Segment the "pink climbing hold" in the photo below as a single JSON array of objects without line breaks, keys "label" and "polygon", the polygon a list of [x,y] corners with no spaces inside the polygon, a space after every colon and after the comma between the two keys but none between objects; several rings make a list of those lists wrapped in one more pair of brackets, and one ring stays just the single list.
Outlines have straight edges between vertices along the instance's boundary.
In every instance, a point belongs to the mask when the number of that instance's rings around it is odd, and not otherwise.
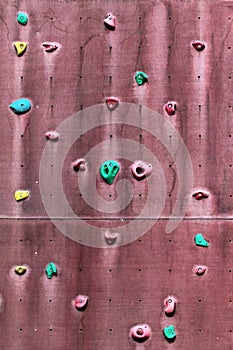
[{"label": "pink climbing hold", "polygon": [[166,103],[165,108],[166,111],[169,116],[171,116],[175,114],[176,112],[176,102],[174,101],[170,101]]},{"label": "pink climbing hold", "polygon": [[197,275],[200,276],[205,274],[206,270],[206,266],[196,266],[195,270]]},{"label": "pink climbing hold", "polygon": [[84,308],[86,308],[88,301],[89,297],[88,299],[88,296],[82,295],[78,295],[76,299],[75,300],[75,308],[79,310],[84,310]]},{"label": "pink climbing hold", "polygon": [[73,170],[75,171],[79,171],[79,170],[83,171],[86,170],[86,164],[85,166],[86,162],[85,159],[78,159],[72,163]]},{"label": "pink climbing hold", "polygon": [[131,337],[136,341],[139,342],[143,342],[149,339],[151,335],[151,330],[150,326],[146,324],[141,324],[143,325],[137,325],[131,328],[130,333]]},{"label": "pink climbing hold", "polygon": [[165,307],[165,311],[166,315],[170,315],[174,314],[175,310],[176,304],[175,298],[171,296],[169,296],[165,299],[164,303]]},{"label": "pink climbing hold", "polygon": [[45,46],[45,51],[48,52],[52,52],[56,50],[57,50],[58,46],[58,45],[57,43],[49,42],[45,42],[41,45],[43,45],[44,48]]},{"label": "pink climbing hold", "polygon": [[57,141],[58,141],[60,134],[56,131],[47,131],[45,135],[48,140]]},{"label": "pink climbing hold", "polygon": [[142,161],[138,160],[140,161],[136,161],[132,164],[131,169],[132,173],[137,180],[140,180],[144,178],[149,176],[152,172],[153,168],[151,164],[147,164]]},{"label": "pink climbing hold", "polygon": [[115,24],[116,20],[115,16],[111,15],[113,14],[108,14],[108,16],[104,19],[104,23],[107,28],[113,30],[115,29]]}]

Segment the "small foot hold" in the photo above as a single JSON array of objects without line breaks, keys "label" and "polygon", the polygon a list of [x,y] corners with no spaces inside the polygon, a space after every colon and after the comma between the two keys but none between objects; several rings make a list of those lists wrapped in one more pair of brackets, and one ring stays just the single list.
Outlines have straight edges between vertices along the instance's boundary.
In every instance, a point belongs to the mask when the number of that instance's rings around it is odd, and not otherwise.
[{"label": "small foot hold", "polygon": [[192,44],[193,47],[198,51],[199,51],[199,52],[204,50],[205,48],[205,44],[203,42],[199,41],[194,41]]},{"label": "small foot hold", "polygon": [[175,330],[173,325],[169,325],[168,327],[164,328],[164,334],[167,340],[170,341],[174,341],[176,337],[176,335]]},{"label": "small foot hold", "polygon": [[115,30],[115,27],[116,17],[111,14],[108,14],[106,18],[104,19],[104,23],[106,27],[107,28],[111,30]]},{"label": "small foot hold", "polygon": [[22,275],[26,273],[27,269],[27,267],[23,266],[18,266],[15,268],[15,272],[19,275]]},{"label": "small foot hold", "polygon": [[78,159],[72,163],[73,170],[77,172],[80,171],[85,171],[86,169],[86,163],[85,159]]},{"label": "small foot hold", "polygon": [[15,200],[19,202],[19,201],[24,200],[29,197],[29,191],[19,190],[20,191],[16,191],[15,194]]},{"label": "small foot hold", "polygon": [[165,307],[165,314],[171,316],[175,313],[176,301],[174,297],[170,296],[169,296],[165,299],[164,303]]},{"label": "small foot hold", "polygon": [[16,51],[18,57],[19,55],[19,57],[23,55],[25,52],[27,47],[27,43],[25,42],[15,42],[14,44]]},{"label": "small foot hold", "polygon": [[55,142],[58,141],[60,134],[56,131],[47,131],[45,135],[47,139]]},{"label": "small foot hold", "polygon": [[176,111],[176,102],[174,101],[170,101],[166,103],[165,108],[166,111],[169,116],[175,115]]},{"label": "small foot hold", "polygon": [[112,111],[116,109],[119,105],[119,99],[115,97],[111,96],[112,97],[108,97],[106,100],[106,103],[109,110]]},{"label": "small foot hold", "polygon": [[51,262],[47,265],[46,270],[46,271],[48,279],[51,279],[52,277],[57,275],[57,270],[56,265],[52,262]]},{"label": "small foot hold", "polygon": [[89,299],[88,296],[84,295],[78,295],[76,299],[75,300],[75,308],[79,310],[79,311],[83,311],[87,306],[88,300]]},{"label": "small foot hold", "polygon": [[135,73],[135,79],[138,85],[140,86],[144,84],[148,81],[148,75],[145,73],[141,71],[139,71]]},{"label": "small foot hold", "polygon": [[198,246],[208,247],[209,245],[209,244],[204,238],[201,233],[197,233],[199,234],[196,234],[195,239],[195,244]]},{"label": "small foot hold", "polygon": [[135,341],[140,342],[138,343],[144,342],[150,338],[151,336],[151,330],[150,326],[146,324],[141,324],[143,325],[137,325],[131,328],[130,333],[131,336]]},{"label": "small foot hold", "polygon": [[42,44],[45,49],[45,51],[49,53],[54,51],[58,49],[58,45],[57,43],[49,42],[45,42]]},{"label": "small foot hold", "polygon": [[13,102],[13,103],[9,105],[9,107],[15,114],[19,115],[27,113],[31,108],[31,104],[30,100],[26,99],[19,99]]},{"label": "small foot hold", "polygon": [[28,17],[26,13],[22,12],[18,12],[18,16],[17,17],[18,23],[25,26],[26,24],[27,26],[28,21]]},{"label": "small foot hold", "polygon": [[152,172],[153,168],[151,164],[147,164],[142,161],[139,160],[139,161],[134,162],[131,168],[132,173],[137,180],[140,180],[144,178],[149,176]]},{"label": "small foot hold", "polygon": [[199,192],[195,192],[192,196],[193,197],[197,200],[205,199],[209,197],[208,193],[207,193],[200,191]]}]

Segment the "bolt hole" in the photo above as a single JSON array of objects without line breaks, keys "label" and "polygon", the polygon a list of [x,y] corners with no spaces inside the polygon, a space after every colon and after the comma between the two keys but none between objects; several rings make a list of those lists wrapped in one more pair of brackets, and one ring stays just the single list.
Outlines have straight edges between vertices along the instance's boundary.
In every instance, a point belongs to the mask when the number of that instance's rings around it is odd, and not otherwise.
[{"label": "bolt hole", "polygon": [[228,47],[228,49],[231,49],[231,47]]},{"label": "bolt hole", "polygon": [[20,297],[19,301],[22,302],[22,299]]},{"label": "bolt hole", "polygon": [[79,331],[82,332],[83,331],[80,327]]},{"label": "bolt hole", "polygon": [[80,46],[80,50],[84,49],[82,48],[84,47]]},{"label": "bolt hole", "polygon": [[232,195],[229,195],[229,197],[232,197]]},{"label": "bolt hole", "polygon": [[199,167],[201,167],[201,164],[199,164]]},{"label": "bolt hole", "polygon": [[50,328],[50,332],[54,331],[52,330],[54,329]]},{"label": "bolt hole", "polygon": [[109,193],[109,197],[112,197],[111,193],[110,195]]},{"label": "bolt hole", "polygon": [[82,17],[80,17],[80,20],[82,20]]},{"label": "bolt hole", "polygon": [[50,239],[50,243],[51,242],[54,240]]},{"label": "bolt hole", "polygon": [[51,20],[53,20],[53,17],[51,17]]},{"label": "bolt hole", "polygon": [[232,300],[229,300],[230,303],[232,303]]},{"label": "bolt hole", "polygon": [[138,271],[141,272],[141,269],[139,267]]},{"label": "bolt hole", "polygon": [[52,302],[52,299],[49,299],[49,302]]},{"label": "bolt hole", "polygon": [[143,240],[140,239],[137,241],[141,242]]},{"label": "bolt hole", "polygon": [[201,301],[203,300],[199,299],[199,303],[203,302]]},{"label": "bolt hole", "polygon": [[21,135],[21,138],[25,137],[23,136],[25,135]]},{"label": "bolt hole", "polygon": [[139,299],[138,302],[141,302],[143,300]]},{"label": "bolt hole", "polygon": [[199,329],[199,332],[202,332],[202,329]]},{"label": "bolt hole", "polygon": [[198,19],[201,19],[200,15],[199,17],[198,15]]},{"label": "bolt hole", "polygon": [[21,167],[24,167],[23,163],[22,165],[21,163]]},{"label": "bolt hole", "polygon": [[231,20],[231,17],[228,17],[228,20]]},{"label": "bolt hole", "polygon": [[171,46],[168,46],[168,49],[171,49]]},{"label": "bolt hole", "polygon": [[200,79],[200,75],[198,75],[198,79]]},{"label": "bolt hole", "polygon": [[112,332],[112,329],[110,327],[109,331]]},{"label": "bolt hole", "polygon": [[170,240],[169,238],[169,242],[172,242],[171,238]]},{"label": "bolt hole", "polygon": [[169,17],[167,18],[170,20],[173,18]]},{"label": "bolt hole", "polygon": [[140,15],[139,20],[141,20],[141,16]]},{"label": "bolt hole", "polygon": [[79,271],[82,272],[83,270],[84,269],[80,268]]},{"label": "bolt hole", "polygon": [[112,269],[109,269],[109,272],[112,272]]},{"label": "bolt hole", "polygon": [[80,76],[80,79],[82,79],[82,76]]},{"label": "bolt hole", "polygon": [[142,134],[140,134],[140,138],[142,138]]},{"label": "bolt hole", "polygon": [[112,299],[109,299],[109,302],[112,302]]},{"label": "bolt hole", "polygon": [[171,163],[170,165],[169,163],[169,167],[172,167]]},{"label": "bolt hole", "polygon": [[20,331],[23,331],[22,327],[21,329],[20,327]]},{"label": "bolt hole", "polygon": [[169,272],[173,271],[171,270],[173,269],[169,269]]},{"label": "bolt hole", "polygon": [[171,197],[171,196],[170,192],[168,196]]},{"label": "bolt hole", "polygon": [[114,137],[112,136],[114,135],[110,135],[110,138]]},{"label": "bolt hole", "polygon": [[227,107],[231,108],[233,106],[230,105]]},{"label": "bolt hole", "polygon": [[83,109],[83,105],[80,105],[80,109],[82,110]]},{"label": "bolt hole", "polygon": [[233,241],[230,239],[229,242],[230,243]]},{"label": "bolt hole", "polygon": [[201,136],[203,135],[199,134],[199,138],[203,137]]},{"label": "bolt hole", "polygon": [[233,135],[229,134],[229,138],[230,137]]},{"label": "bolt hole", "polygon": [[139,198],[140,197],[143,195],[139,194]]},{"label": "bolt hole", "polygon": [[23,242],[23,239],[20,239],[20,242]]},{"label": "bolt hole", "polygon": [[230,269],[229,272],[230,273],[233,271]]},{"label": "bolt hole", "polygon": [[229,331],[230,332],[232,332],[231,328]]},{"label": "bolt hole", "polygon": [[169,80],[171,77],[169,74],[168,76]]}]

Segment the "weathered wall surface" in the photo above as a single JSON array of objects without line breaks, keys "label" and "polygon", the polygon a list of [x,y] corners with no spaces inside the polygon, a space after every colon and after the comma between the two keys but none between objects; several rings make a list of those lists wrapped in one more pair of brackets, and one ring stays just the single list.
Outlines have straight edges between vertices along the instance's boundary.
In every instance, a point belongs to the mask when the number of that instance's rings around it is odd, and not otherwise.
[{"label": "weathered wall surface", "polygon": [[[2,350],[54,349],[58,350],[161,349],[195,350],[232,349],[233,339],[232,245],[233,171],[232,143],[233,138],[232,101],[232,38],[233,2],[205,0],[132,1],[76,0],[70,1],[0,0],[0,33],[1,37],[0,116],[1,133],[0,144],[1,199],[0,204],[1,221],[0,252],[1,259],[0,302],[0,346]],[[70,165],[77,158],[82,158],[95,146],[106,140],[113,141],[120,137],[133,140],[149,149],[157,159],[163,171],[167,188],[165,201],[160,220],[156,222],[154,217],[144,217],[145,225],[152,222],[151,229],[131,244],[109,249],[92,248],[69,239],[56,228],[48,217],[41,200],[39,172],[42,154],[47,142],[44,133],[55,128],[68,117],[79,111],[104,102],[106,97],[111,95],[119,97],[120,101],[143,105],[156,111],[173,124],[186,144],[193,166],[193,185],[187,195],[191,200],[184,219],[170,235],[165,228],[175,203],[180,185],[176,163],[167,150],[157,139],[141,128],[119,124],[111,124],[113,117],[103,104],[101,116],[107,123],[86,133],[81,122],[77,131],[83,133],[69,150],[63,166],[63,187],[68,202],[75,213],[95,227],[106,229],[135,220],[139,222],[140,213],[147,201],[149,191],[146,180],[137,182],[129,172],[130,162],[122,159],[119,179],[127,178],[133,185],[134,191],[131,204],[121,211],[109,215],[89,206],[85,201]],[[152,337],[142,345],[129,338],[130,328],[138,323],[148,323],[152,330]],[[16,116],[8,107],[11,102],[22,97],[32,100],[32,110],[24,116]],[[112,202],[117,196],[115,182],[111,187],[104,183],[96,167],[96,184],[101,197]],[[172,318],[165,315],[163,301],[170,294],[177,299],[176,313]],[[79,312],[74,308],[73,300],[80,293],[90,297],[86,311]],[[59,156],[57,150],[60,140],[52,145],[49,178],[53,176]],[[169,345],[163,334],[163,328],[173,323],[177,336],[175,342]],[[109,31],[102,23],[108,12],[116,15],[116,31]],[[138,87],[134,80],[134,73],[139,70],[148,73],[148,84]],[[171,100],[177,101],[177,114],[172,117],[167,117],[163,105]],[[208,248],[195,247],[194,236],[201,231],[210,244]],[[31,195],[27,200],[17,203],[14,198],[14,192],[19,189],[28,189]],[[17,57],[13,44],[17,40],[29,44],[23,57]],[[59,42],[62,48],[47,54],[41,44],[45,41]],[[58,268],[57,276],[48,280],[44,269],[51,260]],[[199,187],[209,193],[209,199],[197,201],[190,196]],[[58,184],[56,180],[48,195],[54,208],[59,207],[56,191]],[[17,11],[25,11],[29,17],[27,27],[17,24]],[[158,177],[153,184],[155,207],[160,202],[159,195],[160,185]],[[198,52],[190,45],[193,40],[202,40],[206,45],[205,51]],[[193,270],[194,265],[207,265],[207,274],[197,277]],[[29,268],[24,276],[15,275],[14,267],[18,265],[25,265]],[[173,134],[167,134],[167,143],[173,151],[176,147]],[[79,220],[70,220],[68,225],[79,231]],[[80,175],[88,178],[88,170]],[[135,153],[135,160],[141,157]]]}]

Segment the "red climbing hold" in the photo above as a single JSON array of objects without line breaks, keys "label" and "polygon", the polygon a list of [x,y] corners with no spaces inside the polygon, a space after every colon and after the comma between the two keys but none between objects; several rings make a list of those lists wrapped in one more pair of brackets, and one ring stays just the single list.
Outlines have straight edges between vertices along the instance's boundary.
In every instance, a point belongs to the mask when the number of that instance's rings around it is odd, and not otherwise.
[{"label": "red climbing hold", "polygon": [[43,45],[45,47],[45,51],[48,52],[52,52],[56,50],[57,50],[58,46],[56,43],[48,42],[44,42]]},{"label": "red climbing hold", "polygon": [[204,50],[205,48],[205,44],[203,42],[199,41],[196,41],[192,43],[192,45],[198,52],[199,50],[199,52]]},{"label": "red climbing hold", "polygon": [[169,116],[171,116],[175,114],[176,112],[176,102],[174,101],[170,101],[166,103],[165,108],[166,111]]},{"label": "red climbing hold", "polygon": [[104,23],[107,28],[113,30],[115,29],[115,18],[116,20],[115,16],[111,15],[113,14],[108,14],[108,16],[104,19]]},{"label": "red climbing hold", "polygon": [[81,170],[82,171],[86,170],[85,159],[79,159],[75,161],[72,164],[73,170],[77,172],[77,171]]},{"label": "red climbing hold", "polygon": [[109,110],[112,111],[116,109],[118,107],[119,103],[119,99],[115,97],[111,96],[110,98],[109,96],[106,100],[106,103]]},{"label": "red climbing hold", "polygon": [[88,301],[89,297],[88,299],[88,296],[82,295],[78,295],[76,299],[75,300],[75,308],[79,310],[84,310],[84,308],[86,308]]},{"label": "red climbing hold", "polygon": [[208,194],[201,191],[197,192],[195,192],[192,196],[197,200],[199,200],[204,199],[209,197],[209,195]]}]

